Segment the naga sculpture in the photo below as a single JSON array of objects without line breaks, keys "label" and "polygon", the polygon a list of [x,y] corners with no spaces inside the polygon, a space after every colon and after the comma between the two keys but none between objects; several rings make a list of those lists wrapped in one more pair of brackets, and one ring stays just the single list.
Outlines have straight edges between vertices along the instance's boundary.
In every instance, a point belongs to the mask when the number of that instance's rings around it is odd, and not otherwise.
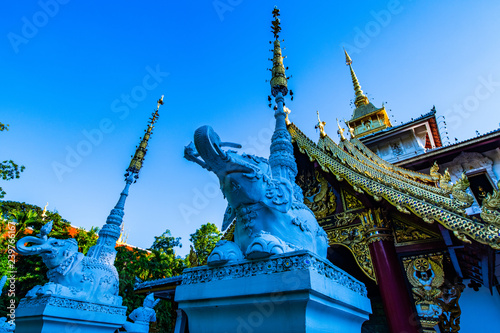
[{"label": "naga sculpture", "polygon": [[134,322],[126,322],[123,326],[127,333],[145,333],[149,332],[149,326],[151,322],[156,322],[156,314],[154,308],[160,301],[160,299],[155,300],[153,292],[145,298],[143,302],[143,306],[138,308],[134,310],[130,313],[129,318]]},{"label": "naga sculpture", "polygon": [[[52,231],[52,221],[43,226],[38,237],[28,236],[22,238],[16,244],[17,252],[23,255],[40,255],[43,261],[49,270],[47,274],[49,282],[42,286],[36,286],[27,293],[26,298],[33,298],[45,295],[53,295],[109,305],[122,305],[122,300],[118,293],[119,281],[117,271],[113,264],[109,265],[93,258],[87,257],[78,251],[78,245],[75,239],[63,239],[49,238],[48,234]],[[32,243],[32,246],[27,246],[27,243]]]},{"label": "naga sculpture", "polygon": [[[488,223],[496,227],[500,228],[500,191],[493,189],[493,193],[488,193],[482,201],[482,210],[480,215],[483,220]],[[497,188],[500,188],[500,180],[497,184]]]},{"label": "naga sculpture", "polygon": [[451,194],[452,190],[452,185],[450,185],[451,180],[451,176],[447,168],[442,176],[440,175],[439,181],[440,183],[440,188],[447,194]]},{"label": "naga sculpture", "polygon": [[[451,183],[451,176],[447,168],[442,176],[435,169],[433,173],[438,175],[440,184],[440,188],[448,195],[451,194],[456,203],[463,209],[470,207],[473,203],[475,199],[465,191],[470,187],[470,183],[465,173],[462,173],[455,183]],[[435,163],[433,167],[434,168],[438,165]]]},{"label": "naga sculpture", "polygon": [[470,207],[473,203],[474,202],[474,198],[469,194],[465,191],[469,188],[470,184],[470,183],[465,173],[462,173],[461,177],[453,184],[451,193],[453,198],[459,202],[462,208],[466,208]]},{"label": "naga sculpture", "polygon": [[226,241],[219,242],[208,259],[208,265],[216,265],[244,258],[251,259],[264,258],[271,255],[305,249],[326,258],[327,240],[326,233],[318,224],[311,210],[304,205],[294,194],[294,186],[289,180],[281,176],[273,177],[268,161],[264,158],[223,149],[222,147],[242,148],[239,144],[221,142],[219,137],[210,126],[202,126],[195,131],[194,142],[185,147],[185,158],[198,164],[204,168],[215,173],[219,178],[221,190],[228,202],[222,229],[225,230],[235,219],[234,242]]}]

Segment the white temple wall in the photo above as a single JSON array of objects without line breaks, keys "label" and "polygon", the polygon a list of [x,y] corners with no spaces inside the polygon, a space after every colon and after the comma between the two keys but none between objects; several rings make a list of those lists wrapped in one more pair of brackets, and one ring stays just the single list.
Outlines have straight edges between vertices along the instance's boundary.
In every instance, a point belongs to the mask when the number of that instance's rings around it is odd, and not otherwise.
[{"label": "white temple wall", "polygon": [[493,150],[482,153],[487,157],[490,158],[493,162],[492,170],[494,175],[495,175],[496,179],[500,180],[500,147]]}]

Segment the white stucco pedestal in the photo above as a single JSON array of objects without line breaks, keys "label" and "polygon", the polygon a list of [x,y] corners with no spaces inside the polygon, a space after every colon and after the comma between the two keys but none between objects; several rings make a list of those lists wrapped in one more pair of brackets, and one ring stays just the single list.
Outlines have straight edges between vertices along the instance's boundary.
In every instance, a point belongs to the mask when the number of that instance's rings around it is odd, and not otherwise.
[{"label": "white stucco pedestal", "polygon": [[113,306],[93,303],[56,296],[51,295],[27,299],[22,299],[16,311],[16,333],[49,333],[62,332],[97,333],[114,333],[116,329],[122,327],[126,320],[126,307],[122,306]]},{"label": "white stucco pedestal", "polygon": [[325,260],[308,251],[297,251],[259,260],[245,260],[215,268],[204,266],[185,270],[182,283],[176,290],[175,300],[179,303],[179,308],[185,312],[190,333],[244,333],[257,332],[261,333],[272,332],[302,333],[337,332],[348,333],[361,331],[361,326],[371,312],[370,302],[366,295],[366,289],[363,284]]}]

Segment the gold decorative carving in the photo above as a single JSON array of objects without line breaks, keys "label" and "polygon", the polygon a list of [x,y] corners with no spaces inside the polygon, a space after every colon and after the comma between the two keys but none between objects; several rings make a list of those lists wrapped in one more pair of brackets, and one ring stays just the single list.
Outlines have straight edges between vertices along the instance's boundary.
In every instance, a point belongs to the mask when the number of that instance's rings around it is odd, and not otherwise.
[{"label": "gold decorative carving", "polygon": [[[482,205],[481,209],[482,211],[480,215],[483,220],[487,223],[498,228],[500,225],[500,211],[499,213],[500,205],[500,191],[494,189],[492,193],[488,193],[482,201]],[[500,188],[500,180],[497,184],[497,188]]]},{"label": "gold decorative carving", "polygon": [[401,221],[396,218],[393,218],[393,227],[396,243],[402,244],[403,243],[418,243],[440,238],[439,236],[431,231],[419,229],[415,225]]},{"label": "gold decorative carving", "polygon": [[461,208],[462,209],[470,207],[474,203],[474,198],[465,191],[470,187],[470,182],[464,172],[461,176],[454,184],[450,184],[451,177],[449,172],[447,168],[442,176],[438,173],[440,179],[439,181],[440,187],[447,195],[452,194],[452,197]]},{"label": "gold decorative carving", "polygon": [[304,195],[304,202],[314,213],[318,220],[334,214],[336,210],[337,206],[336,202],[337,198],[331,186],[323,176],[316,169],[314,172],[314,177],[311,173],[297,177],[297,184],[303,189]]},{"label": "gold decorative carving", "polygon": [[413,286],[412,290],[419,319],[425,332],[436,332],[433,328],[439,321],[443,310],[438,301],[441,291],[439,288],[444,284],[444,273],[442,265],[443,255],[441,254],[430,255],[406,258],[403,261],[409,282]]},{"label": "gold decorative carving", "polygon": [[437,161],[435,161],[433,165],[430,169],[430,174],[433,180],[437,183],[439,180],[441,175],[440,175],[438,171],[439,169],[439,164],[438,166]]},{"label": "gold decorative carving", "polygon": [[353,255],[358,265],[365,274],[367,276],[372,280],[376,281],[373,265],[368,246],[364,236],[365,228],[361,223],[356,225],[350,226],[343,228],[339,228],[328,230],[326,231],[329,239],[329,245],[338,244],[347,247]]},{"label": "gold decorative carving", "polygon": [[341,192],[342,200],[344,208],[344,211],[352,211],[354,210],[363,208],[364,206],[360,200],[356,198],[357,197],[353,194],[342,188]]},{"label": "gold decorative carving", "polygon": [[438,302],[441,307],[443,311],[439,318],[439,327],[441,332],[458,333],[460,329],[460,320],[461,310],[458,302],[463,291],[466,286],[462,283],[457,281],[454,285],[448,282],[445,282],[441,289],[442,291],[441,296],[438,300]]},{"label": "gold decorative carving", "polygon": [[319,111],[317,111],[317,115],[318,121],[317,125],[315,125],[315,129],[319,129],[320,133],[320,136],[323,137],[326,135],[324,128],[327,122],[321,121],[319,113]]},{"label": "gold decorative carving", "polygon": [[439,180],[439,184],[441,189],[447,194],[451,194],[452,189],[452,185],[450,184],[451,180],[451,176],[447,168],[444,173],[443,175],[440,175]]},{"label": "gold decorative carving", "polygon": [[[354,165],[354,158],[341,154],[331,156],[321,149],[309,139],[292,123],[287,127],[293,139],[300,151],[308,156],[311,161],[316,161],[324,172],[330,172],[337,177],[343,179],[351,185],[357,186],[372,197],[381,197],[394,206],[399,206],[413,213],[417,216],[427,221],[436,221],[448,229],[461,235],[470,237],[480,243],[488,245],[495,249],[500,249],[500,228],[492,224],[487,224],[469,218],[461,214],[462,209],[453,199],[419,188],[413,190],[422,194],[416,195],[405,191],[405,187],[399,183],[392,182],[390,176],[382,175],[388,182],[382,182],[378,178],[372,179],[362,173]],[[336,145],[331,139],[332,144]]]},{"label": "gold decorative carving", "polygon": [[474,202],[474,198],[469,194],[465,191],[469,188],[470,184],[470,183],[465,173],[462,173],[461,177],[456,181],[452,187],[452,195],[455,200],[458,200],[463,208],[467,208],[471,206]]},{"label": "gold decorative carving", "polygon": [[345,213],[341,213],[334,215],[336,219],[336,227],[346,226],[350,224],[356,219],[358,215],[354,213],[343,212]]},{"label": "gold decorative carving", "polygon": [[386,220],[382,209],[379,208],[375,209],[369,209],[358,214],[360,218],[362,224],[365,228],[366,231],[365,234],[366,241],[368,245],[374,242],[381,241],[389,241],[393,242],[394,238],[392,234],[392,231],[389,226],[389,222]]}]

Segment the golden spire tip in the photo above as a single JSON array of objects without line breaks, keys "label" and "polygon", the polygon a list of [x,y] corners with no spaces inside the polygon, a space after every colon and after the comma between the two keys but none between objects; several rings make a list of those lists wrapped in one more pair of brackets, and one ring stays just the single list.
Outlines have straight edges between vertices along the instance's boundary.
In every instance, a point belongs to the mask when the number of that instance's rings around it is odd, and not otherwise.
[{"label": "golden spire tip", "polygon": [[350,65],[352,64],[352,60],[345,49],[344,47],[344,51],[346,59],[346,65]]}]

